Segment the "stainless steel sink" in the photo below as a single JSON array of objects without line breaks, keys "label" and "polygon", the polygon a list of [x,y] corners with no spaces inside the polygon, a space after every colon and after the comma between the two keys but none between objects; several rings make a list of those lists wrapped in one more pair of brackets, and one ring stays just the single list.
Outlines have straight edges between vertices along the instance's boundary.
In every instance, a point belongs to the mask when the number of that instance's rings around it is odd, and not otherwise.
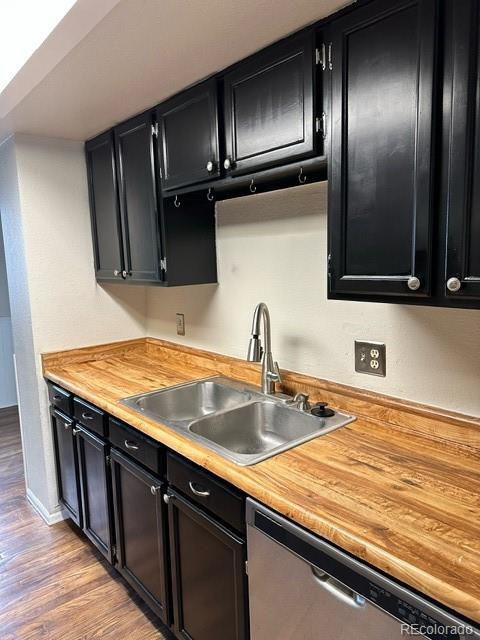
[{"label": "stainless steel sink", "polygon": [[227,412],[219,413],[195,421],[189,426],[190,431],[213,444],[216,451],[238,464],[247,465],[256,463],[351,422],[355,418],[337,412],[332,418],[317,418],[311,414],[289,407],[283,403],[267,400],[255,401]]},{"label": "stainless steel sink", "polygon": [[238,388],[237,384],[231,385],[231,381],[218,377],[179,385],[124,399],[123,403],[152,417],[165,421],[183,422],[190,421],[209,414],[231,409],[252,399],[252,392],[245,388]]},{"label": "stainless steel sink", "polygon": [[226,378],[218,376],[211,378],[179,385],[123,399],[121,403],[163,424],[193,440],[213,450],[223,457],[243,466],[254,464],[352,422],[354,417],[337,411],[332,417],[320,418],[288,404],[289,397],[278,394],[273,396],[261,393],[254,387]]}]

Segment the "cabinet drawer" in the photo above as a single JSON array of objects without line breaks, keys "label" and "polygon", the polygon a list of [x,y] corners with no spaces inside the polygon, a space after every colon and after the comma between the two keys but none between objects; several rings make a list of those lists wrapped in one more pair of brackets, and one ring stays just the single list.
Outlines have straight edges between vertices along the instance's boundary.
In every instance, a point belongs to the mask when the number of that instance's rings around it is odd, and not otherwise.
[{"label": "cabinet drawer", "polygon": [[206,509],[239,532],[243,532],[245,528],[244,496],[215,478],[210,474],[174,455],[169,453],[167,457],[167,476],[169,483],[179,490],[192,501]]},{"label": "cabinet drawer", "polygon": [[94,406],[79,398],[75,397],[73,401],[74,407],[74,416],[81,424],[90,430],[103,437],[107,437],[107,430],[106,417],[104,412]]},{"label": "cabinet drawer", "polygon": [[47,383],[48,389],[48,394],[50,403],[64,413],[68,415],[72,415],[72,394],[58,386],[50,382]]},{"label": "cabinet drawer", "polygon": [[154,441],[128,426],[110,417],[109,426],[109,436],[111,444],[118,449],[120,449],[158,475],[164,472],[164,464],[162,464],[162,458],[163,448],[161,444]]}]

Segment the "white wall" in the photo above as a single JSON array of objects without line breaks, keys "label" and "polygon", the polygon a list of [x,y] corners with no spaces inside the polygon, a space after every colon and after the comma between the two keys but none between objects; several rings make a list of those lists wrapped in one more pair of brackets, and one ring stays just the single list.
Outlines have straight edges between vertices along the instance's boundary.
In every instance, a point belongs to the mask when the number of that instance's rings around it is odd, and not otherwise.
[{"label": "white wall", "polygon": [[7,280],[3,238],[1,220],[1,209],[0,212],[0,408],[9,407],[16,404],[16,396],[12,337],[10,311],[8,292],[8,284]]},{"label": "white wall", "polygon": [[95,282],[84,155],[82,143],[22,136],[17,136],[0,147],[0,208],[3,214],[14,340],[17,362],[20,407],[29,496],[47,518],[54,519],[58,510],[46,386],[42,378],[40,356],[42,352],[137,337],[145,334],[145,291],[143,287],[100,287]]},{"label": "white wall", "polygon": [[[479,416],[480,412],[480,311],[419,308],[404,305],[330,301],[326,300],[326,182],[217,203],[217,245],[219,284],[164,290],[148,289],[147,331],[149,335],[170,339],[238,357],[245,357],[254,305],[263,299],[269,306],[272,318],[274,355],[282,367],[324,378]],[[354,339],[385,341],[387,354],[387,378],[382,378],[354,373]],[[175,312],[185,313],[186,338],[175,335]]]}]

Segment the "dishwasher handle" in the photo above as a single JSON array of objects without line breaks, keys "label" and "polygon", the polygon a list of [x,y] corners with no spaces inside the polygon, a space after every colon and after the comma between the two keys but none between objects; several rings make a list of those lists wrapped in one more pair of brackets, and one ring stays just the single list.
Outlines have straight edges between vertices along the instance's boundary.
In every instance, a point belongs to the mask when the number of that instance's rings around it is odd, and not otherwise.
[{"label": "dishwasher handle", "polygon": [[311,569],[313,578],[321,587],[327,591],[337,599],[346,604],[352,607],[359,608],[364,607],[366,603],[366,599],[361,595],[349,588],[339,581],[317,567],[311,564]]}]

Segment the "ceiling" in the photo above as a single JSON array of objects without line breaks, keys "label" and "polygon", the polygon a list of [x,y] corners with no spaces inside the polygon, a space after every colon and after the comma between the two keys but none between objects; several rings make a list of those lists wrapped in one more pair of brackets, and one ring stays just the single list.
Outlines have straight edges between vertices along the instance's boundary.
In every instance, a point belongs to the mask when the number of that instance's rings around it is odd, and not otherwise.
[{"label": "ceiling", "polygon": [[170,96],[185,87],[239,60],[272,42],[312,22],[332,13],[349,2],[342,0],[204,0],[77,0],[76,4],[0,96],[0,141],[13,132],[83,140]]}]

